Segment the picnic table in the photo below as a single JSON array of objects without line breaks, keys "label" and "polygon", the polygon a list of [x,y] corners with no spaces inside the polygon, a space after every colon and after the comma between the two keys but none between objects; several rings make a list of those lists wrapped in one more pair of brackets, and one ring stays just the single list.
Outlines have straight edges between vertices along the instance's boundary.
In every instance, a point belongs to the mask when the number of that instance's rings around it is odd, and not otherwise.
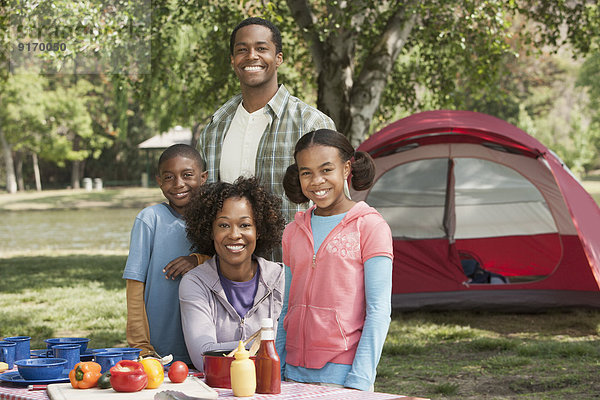
[{"label": "picnic table", "polygon": [[[277,395],[271,395],[255,394],[251,399],[258,400],[282,400],[297,399],[352,400],[425,400],[420,398],[377,392],[367,392],[349,389],[328,387],[293,382],[282,382],[281,393]],[[31,390],[26,387],[4,382],[0,384],[0,399],[13,400],[50,400],[46,390]],[[215,388],[218,394],[218,398],[236,398],[233,394],[231,389]],[[107,392],[105,398],[110,400],[111,392]]]}]

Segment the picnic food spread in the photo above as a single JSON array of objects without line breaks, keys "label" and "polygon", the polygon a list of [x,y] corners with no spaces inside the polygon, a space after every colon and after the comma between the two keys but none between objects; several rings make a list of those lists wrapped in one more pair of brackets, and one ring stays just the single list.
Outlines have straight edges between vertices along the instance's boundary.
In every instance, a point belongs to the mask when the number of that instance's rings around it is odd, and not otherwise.
[{"label": "picnic food spread", "polygon": [[169,367],[168,374],[168,378],[174,383],[181,383],[186,379],[189,372],[189,368],[184,362],[180,361],[176,361]]},{"label": "picnic food spread", "polygon": [[281,392],[281,374],[280,359],[275,348],[275,337],[273,327],[273,320],[270,318],[263,318],[261,321],[261,329],[260,346],[257,353],[255,362],[256,366],[256,392],[266,394],[277,394]]},{"label": "picnic food spread", "polygon": [[98,380],[101,376],[101,367],[98,363],[89,361],[91,362],[83,362],[77,363],[73,369],[69,372],[69,376],[70,382],[73,388],[80,389],[85,389],[90,388],[96,386]]},{"label": "picnic food spread", "polygon": [[148,386],[148,377],[142,364],[136,361],[130,360],[122,360],[110,369],[110,382],[113,389],[119,392],[134,392],[142,390]]},{"label": "picnic food spread", "polygon": [[239,340],[238,351],[235,354],[235,359],[231,364],[230,368],[231,386],[234,396],[239,397],[249,397],[254,395],[256,384],[256,375],[254,362],[249,357],[249,352],[244,347],[243,341]]},{"label": "picnic food spread", "polygon": [[102,374],[97,383],[98,388],[103,389],[107,389],[112,387],[110,383],[110,370]]},{"label": "picnic food spread", "polygon": [[[80,353],[81,362],[76,363],[72,370],[65,369],[57,378],[42,377],[41,373],[33,378],[23,378],[18,371],[8,371],[0,374],[0,399],[47,400],[102,400],[106,399],[121,400],[135,399],[140,400],[184,400],[215,399],[220,395],[252,396],[257,388],[257,378],[261,375],[268,390],[285,392],[286,399],[293,391],[293,398],[304,398],[315,393],[331,391],[333,389],[297,383],[286,383],[286,388],[282,391],[279,375],[275,377],[269,373],[260,375],[257,371],[260,362],[255,365],[244,345],[250,343],[250,339],[238,345],[236,359],[231,366],[227,363],[225,368],[227,377],[231,377],[233,393],[219,384],[216,391],[195,375],[190,377],[188,365],[180,361],[171,362],[172,357],[120,361],[108,371],[101,373],[101,365],[92,361],[95,349],[87,349]],[[262,354],[267,356],[265,365],[269,365],[279,371],[280,367],[274,362],[278,355],[269,352],[272,320],[263,329],[251,336],[262,340],[255,340],[254,346],[258,351],[258,357]],[[50,349],[55,343],[48,343],[48,348],[43,350],[30,350],[30,361],[43,360],[57,360],[49,355]],[[379,393],[373,399],[392,399],[392,395]],[[327,399],[343,398],[346,393],[331,394]],[[58,344],[67,342],[78,338],[56,338]],[[46,363],[34,363],[37,368],[43,369]],[[9,366],[0,364],[3,369]],[[165,368],[169,371],[166,378]],[[65,359],[57,359],[65,363]],[[257,345],[260,341],[262,348]],[[340,391],[347,389],[334,389]]]},{"label": "picnic food spread", "polygon": [[148,378],[148,383],[147,388],[150,389],[158,388],[162,384],[164,380],[164,369],[162,364],[156,359],[151,358],[147,358],[140,361]]}]

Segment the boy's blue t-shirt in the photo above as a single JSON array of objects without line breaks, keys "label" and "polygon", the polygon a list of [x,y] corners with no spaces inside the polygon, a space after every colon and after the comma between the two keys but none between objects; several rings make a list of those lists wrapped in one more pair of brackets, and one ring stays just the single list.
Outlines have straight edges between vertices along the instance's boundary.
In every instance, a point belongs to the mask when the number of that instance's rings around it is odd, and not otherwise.
[{"label": "boy's blue t-shirt", "polygon": [[144,297],[149,326],[150,342],[160,356],[172,354],[175,360],[191,363],[185,344],[181,324],[179,300],[179,285],[181,277],[174,279],[166,279],[163,269],[169,262],[178,257],[190,254],[191,244],[186,237],[185,224],[181,216],[166,203],[162,203],[145,208],[136,217],[131,233],[129,253],[123,276],[124,279],[130,279],[145,282],[145,293]]}]

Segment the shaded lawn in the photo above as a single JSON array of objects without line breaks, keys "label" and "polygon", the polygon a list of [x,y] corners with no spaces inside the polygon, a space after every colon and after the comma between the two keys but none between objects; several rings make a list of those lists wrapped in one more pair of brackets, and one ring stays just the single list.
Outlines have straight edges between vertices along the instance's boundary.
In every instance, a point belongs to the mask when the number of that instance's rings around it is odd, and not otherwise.
[{"label": "shaded lawn", "polygon": [[121,278],[126,256],[85,255],[70,255],[50,257],[19,257],[0,259],[0,310],[0,336],[23,335],[32,336],[32,349],[45,347],[44,339],[59,336],[83,336],[91,338],[90,347],[95,348],[125,345],[125,324],[126,320],[125,281]]},{"label": "shaded lawn", "polygon": [[483,399],[526,398],[535,399],[558,398],[593,398],[600,390],[600,314],[600,310],[570,309],[534,314],[510,314],[487,312],[429,312],[395,313],[378,370],[376,390],[434,398],[469,399]]}]

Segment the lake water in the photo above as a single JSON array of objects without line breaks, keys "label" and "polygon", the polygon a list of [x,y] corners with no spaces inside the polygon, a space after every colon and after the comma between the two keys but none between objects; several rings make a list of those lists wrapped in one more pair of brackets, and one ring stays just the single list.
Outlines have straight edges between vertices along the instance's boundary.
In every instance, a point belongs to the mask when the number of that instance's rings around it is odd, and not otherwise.
[{"label": "lake water", "polygon": [[127,252],[129,245],[129,237],[131,228],[139,209],[83,209],[79,210],[25,211],[0,212],[0,253],[48,250],[80,250],[89,249]]}]

